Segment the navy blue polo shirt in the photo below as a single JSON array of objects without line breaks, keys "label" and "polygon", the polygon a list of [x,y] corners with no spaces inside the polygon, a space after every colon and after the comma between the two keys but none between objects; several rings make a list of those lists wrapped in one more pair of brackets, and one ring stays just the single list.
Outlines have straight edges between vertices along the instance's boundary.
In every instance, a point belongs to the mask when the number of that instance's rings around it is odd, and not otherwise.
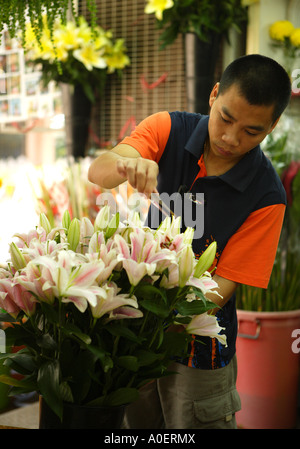
[{"label": "navy blue polo shirt", "polygon": [[[203,154],[205,141],[208,135],[208,126],[209,116],[194,113],[170,112],[171,125],[163,144],[160,135],[160,120],[153,126],[153,120],[142,122],[129,138],[125,138],[123,142],[134,147],[145,157],[150,157],[144,149],[148,146],[158,147],[152,151],[160,152],[158,184],[157,189],[159,193],[165,192],[171,195],[184,187],[185,191],[204,194],[204,210],[204,226],[203,237],[193,240],[193,250],[199,256],[213,240],[217,242],[217,254],[218,264],[221,264],[223,251],[226,261],[230,256],[230,246],[232,241],[232,250],[246,261],[247,257],[254,249],[256,238],[262,242],[261,258],[265,250],[262,228],[272,231],[273,223],[268,223],[270,212],[278,205],[285,205],[286,201],[285,191],[280,180],[271,163],[258,146],[245,155],[238,163],[225,173],[219,176],[197,176],[199,172],[198,162]],[[237,319],[234,295],[216,315],[227,337],[227,348],[215,339],[198,337],[193,345],[191,357],[181,362],[196,368],[205,369],[213,369],[227,365],[235,353],[235,345],[237,333]],[[156,222],[153,218],[158,212],[156,208],[150,207],[148,222]],[[233,266],[231,279],[237,282],[243,282],[243,276],[236,275]],[[243,245],[239,246],[239,236],[243,242],[249,240],[254,243],[247,248]],[[247,274],[251,279],[251,271],[245,264],[245,279],[247,284]],[[236,271],[243,270],[242,261]],[[253,271],[256,262],[253,257]],[[276,246],[273,250],[275,258]],[[145,137],[149,132],[150,138]],[[226,279],[226,265],[224,269]],[[221,267],[220,276],[223,276]],[[198,338],[202,343],[197,343]]]}]

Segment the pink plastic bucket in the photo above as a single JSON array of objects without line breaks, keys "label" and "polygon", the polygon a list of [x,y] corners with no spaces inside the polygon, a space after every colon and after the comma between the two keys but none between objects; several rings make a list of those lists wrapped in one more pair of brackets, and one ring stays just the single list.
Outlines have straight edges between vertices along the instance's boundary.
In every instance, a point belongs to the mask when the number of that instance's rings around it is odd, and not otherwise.
[{"label": "pink plastic bucket", "polygon": [[295,330],[300,328],[300,310],[284,312],[255,312],[238,310],[238,323],[237,354],[238,366],[237,389],[241,398],[242,408],[236,415],[238,427],[252,429],[287,429],[296,427],[299,378],[299,366],[300,356],[295,340]]}]

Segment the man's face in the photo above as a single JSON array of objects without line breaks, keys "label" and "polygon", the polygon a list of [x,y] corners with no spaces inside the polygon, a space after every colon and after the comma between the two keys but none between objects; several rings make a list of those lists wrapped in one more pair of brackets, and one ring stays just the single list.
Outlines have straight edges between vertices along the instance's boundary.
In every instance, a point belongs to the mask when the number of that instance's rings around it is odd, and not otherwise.
[{"label": "man's face", "polygon": [[221,95],[217,96],[219,86],[218,82],[213,89],[210,96],[209,103],[211,108],[208,128],[210,140],[210,150],[214,156],[232,163],[236,163],[248,152],[260,143],[274,128],[279,120],[272,124],[273,106],[250,105],[240,92],[236,85],[233,85]]}]

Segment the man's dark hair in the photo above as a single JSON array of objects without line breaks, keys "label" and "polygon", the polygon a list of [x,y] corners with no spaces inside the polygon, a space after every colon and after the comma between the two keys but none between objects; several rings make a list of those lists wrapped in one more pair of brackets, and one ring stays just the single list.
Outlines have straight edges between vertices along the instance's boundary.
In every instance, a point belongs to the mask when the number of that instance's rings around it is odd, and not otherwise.
[{"label": "man's dark hair", "polygon": [[228,65],[221,78],[218,95],[222,94],[234,84],[238,86],[241,93],[251,105],[263,105],[268,106],[274,104],[273,119],[273,123],[277,120],[289,103],[291,95],[291,82],[287,73],[283,67],[274,60],[268,57],[257,54],[252,54],[238,58]]}]

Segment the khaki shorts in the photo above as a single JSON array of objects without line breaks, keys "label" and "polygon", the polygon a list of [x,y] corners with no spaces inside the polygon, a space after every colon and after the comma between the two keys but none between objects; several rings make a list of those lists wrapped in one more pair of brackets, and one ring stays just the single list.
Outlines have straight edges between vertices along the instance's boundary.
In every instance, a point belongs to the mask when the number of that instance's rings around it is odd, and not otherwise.
[{"label": "khaki shorts", "polygon": [[127,407],[123,428],[132,429],[226,429],[236,428],[235,412],[240,411],[240,399],[235,387],[237,372],[236,356],[226,367],[213,370],[201,370],[174,363],[170,366],[170,370],[175,371],[179,374],[170,375],[156,381],[151,382],[141,389],[139,400]]}]

